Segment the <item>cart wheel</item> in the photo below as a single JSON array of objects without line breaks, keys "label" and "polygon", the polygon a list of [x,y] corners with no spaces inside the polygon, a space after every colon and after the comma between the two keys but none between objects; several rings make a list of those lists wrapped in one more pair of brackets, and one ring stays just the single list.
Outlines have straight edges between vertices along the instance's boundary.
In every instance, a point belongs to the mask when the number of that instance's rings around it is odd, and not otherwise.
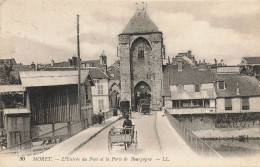
[{"label": "cart wheel", "polygon": [[137,142],[137,132],[136,130],[135,139],[135,153],[137,149],[138,140]]}]

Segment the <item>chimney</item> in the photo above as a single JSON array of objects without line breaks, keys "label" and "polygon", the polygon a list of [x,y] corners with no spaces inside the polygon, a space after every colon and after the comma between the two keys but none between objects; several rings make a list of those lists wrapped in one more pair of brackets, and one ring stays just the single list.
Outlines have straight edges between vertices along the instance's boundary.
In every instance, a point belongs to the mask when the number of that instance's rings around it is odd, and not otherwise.
[{"label": "chimney", "polygon": [[192,59],[193,64],[195,64],[195,58],[193,54],[191,61]]},{"label": "chimney", "polygon": [[78,57],[74,56],[72,58],[72,64],[73,66],[77,66],[77,58]]},{"label": "chimney", "polygon": [[173,65],[177,65],[177,60],[174,56],[172,59],[172,63]]},{"label": "chimney", "polygon": [[51,66],[54,66],[54,60],[52,58],[51,62]]},{"label": "chimney", "polygon": [[36,66],[34,62],[31,63],[31,68],[34,70],[36,70]]},{"label": "chimney", "polygon": [[182,71],[183,67],[183,62],[179,60],[177,60],[178,71]]},{"label": "chimney", "polygon": [[188,53],[188,58],[191,59],[192,59],[192,52],[190,51],[186,52]]},{"label": "chimney", "polygon": [[100,57],[100,64],[101,66],[106,65],[107,65],[107,58],[105,54],[104,55],[104,50]]},{"label": "chimney", "polygon": [[214,57],[215,65],[217,68],[217,61]]}]

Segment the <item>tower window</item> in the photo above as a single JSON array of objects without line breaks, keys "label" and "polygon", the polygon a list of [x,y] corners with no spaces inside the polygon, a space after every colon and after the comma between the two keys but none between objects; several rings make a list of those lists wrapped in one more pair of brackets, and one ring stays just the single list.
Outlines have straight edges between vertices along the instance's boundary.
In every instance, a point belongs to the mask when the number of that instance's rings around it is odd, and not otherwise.
[{"label": "tower window", "polygon": [[139,47],[138,50],[138,59],[140,60],[144,60],[144,47]]}]

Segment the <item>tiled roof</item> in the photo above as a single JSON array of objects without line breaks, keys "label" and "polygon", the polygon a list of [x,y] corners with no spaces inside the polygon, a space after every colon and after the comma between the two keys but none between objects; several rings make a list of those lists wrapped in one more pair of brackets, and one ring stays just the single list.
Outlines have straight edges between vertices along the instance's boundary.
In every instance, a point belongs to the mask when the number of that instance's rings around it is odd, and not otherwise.
[{"label": "tiled roof", "polygon": [[170,90],[169,86],[172,85],[178,85],[180,84],[184,85],[200,83],[200,84],[205,83],[210,83],[214,82],[212,75],[210,70],[199,70],[195,68],[187,69],[183,69],[183,71],[179,71],[171,64],[167,66],[163,73],[163,96],[170,96]]},{"label": "tiled roof", "polygon": [[88,64],[92,66],[90,67],[100,67],[100,60],[89,60],[85,61],[81,61],[81,64]]},{"label": "tiled roof", "polygon": [[[89,70],[90,72],[90,76],[91,74],[92,79],[109,78],[109,76],[107,75],[102,71],[98,68],[93,67],[87,68],[82,67],[81,70]],[[77,70],[76,68],[72,67],[48,67],[50,68],[46,69],[46,71],[70,71]]]},{"label": "tiled roof", "polygon": [[[225,81],[225,85],[226,89],[222,90],[220,90],[216,88],[217,97],[226,97],[245,96],[259,96],[260,94],[260,88],[259,84],[257,80],[254,76],[243,76],[236,74],[217,74],[216,79],[220,78]],[[237,83],[238,85],[239,91],[239,95],[237,95]]]},{"label": "tiled roof", "polygon": [[246,59],[247,64],[260,64],[260,57],[244,57],[245,61]]},{"label": "tiled roof", "polygon": [[[111,77],[109,78],[116,79],[120,79],[120,70],[116,67],[113,65],[109,67],[108,68],[108,75]],[[114,76],[110,75],[113,74],[114,74]]]},{"label": "tiled roof", "polygon": [[150,18],[147,13],[146,10],[137,10],[134,15],[130,20],[124,29],[122,33],[123,34],[127,34],[142,33],[159,32],[158,28],[157,27]]},{"label": "tiled roof", "polygon": [[180,84],[185,85],[189,84],[204,83],[208,83],[213,82],[213,80],[212,75],[210,70],[201,70],[201,71],[197,69],[193,68],[189,69],[185,69],[182,71],[174,70],[170,71],[171,76],[170,79],[170,84],[172,85],[176,85]]},{"label": "tiled roof", "polygon": [[52,67],[70,67],[69,62],[63,61],[64,62],[54,63]]},{"label": "tiled roof", "polygon": [[107,75],[102,71],[98,68],[85,68],[89,70],[91,75],[93,79],[97,79],[108,78],[110,77]]}]

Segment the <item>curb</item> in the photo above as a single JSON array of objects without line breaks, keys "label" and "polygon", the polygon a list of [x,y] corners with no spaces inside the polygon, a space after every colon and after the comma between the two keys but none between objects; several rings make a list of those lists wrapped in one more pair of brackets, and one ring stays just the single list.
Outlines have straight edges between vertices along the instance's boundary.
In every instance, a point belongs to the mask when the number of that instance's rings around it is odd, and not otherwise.
[{"label": "curb", "polygon": [[80,144],[71,151],[67,154],[70,155],[71,155],[79,149],[84,145],[86,144],[96,136],[109,126],[121,119],[123,117],[119,117],[119,118],[109,124],[108,124],[101,129],[91,136],[85,141]]},{"label": "curb", "polygon": [[159,147],[161,152],[163,153],[163,152],[160,139],[158,134],[157,123],[157,113],[156,111],[155,120],[155,126],[156,136],[158,141]]}]

